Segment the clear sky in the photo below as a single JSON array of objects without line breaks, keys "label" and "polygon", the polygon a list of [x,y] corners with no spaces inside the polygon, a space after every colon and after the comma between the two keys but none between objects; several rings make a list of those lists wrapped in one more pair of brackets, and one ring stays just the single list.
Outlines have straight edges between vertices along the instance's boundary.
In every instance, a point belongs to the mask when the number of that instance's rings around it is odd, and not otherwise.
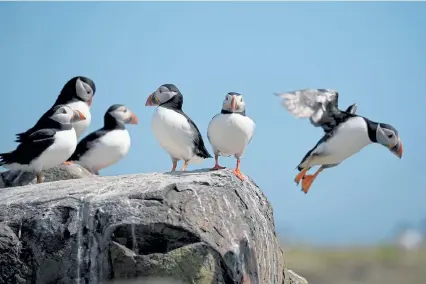
[{"label": "clear sky", "polygon": [[[76,2],[60,3],[2,3],[0,7],[0,42],[1,130],[0,151],[5,152],[15,148],[14,134],[27,129],[50,107],[65,82],[75,75],[89,76],[96,82],[97,90],[92,107],[92,131],[102,126],[104,112],[112,104],[123,103],[139,116],[139,125],[128,126],[132,139],[132,148],[124,160],[100,173],[106,175],[170,171],[170,158],[153,137],[150,122],[154,108],[143,107],[147,96],[161,84],[174,82],[184,94],[184,111],[197,123],[207,143],[206,130],[210,120],[221,108],[222,101],[227,92],[234,91],[244,94],[248,113],[255,121],[258,128],[241,164],[243,173],[252,176],[272,202],[278,231],[298,240],[324,244],[368,243],[384,240],[399,222],[418,224],[426,215],[426,184],[424,180],[426,101],[426,3],[225,3],[166,3],[131,2],[123,3]],[[359,113],[373,120],[390,124],[397,128],[404,144],[404,157],[400,160],[379,144],[369,146],[337,167],[323,172],[306,195],[294,184],[295,168],[303,156],[322,137],[322,130],[312,127],[308,120],[297,119],[287,113],[273,93],[309,87],[337,89],[340,93],[339,103],[343,109],[356,101]],[[224,166],[233,167],[236,160],[222,157]],[[214,166],[213,159],[188,169]]]}]

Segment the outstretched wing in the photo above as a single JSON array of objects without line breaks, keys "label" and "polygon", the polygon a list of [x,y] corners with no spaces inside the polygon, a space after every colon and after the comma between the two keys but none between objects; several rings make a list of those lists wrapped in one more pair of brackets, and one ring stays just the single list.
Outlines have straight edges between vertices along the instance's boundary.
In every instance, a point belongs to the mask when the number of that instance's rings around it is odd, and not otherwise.
[{"label": "outstretched wing", "polygon": [[338,92],[331,89],[301,89],[293,92],[275,93],[275,95],[283,99],[281,103],[287,110],[295,116],[301,118],[310,118],[311,123],[316,127],[322,127],[327,132],[329,131],[331,126],[335,124],[335,116],[341,112],[338,108]]}]

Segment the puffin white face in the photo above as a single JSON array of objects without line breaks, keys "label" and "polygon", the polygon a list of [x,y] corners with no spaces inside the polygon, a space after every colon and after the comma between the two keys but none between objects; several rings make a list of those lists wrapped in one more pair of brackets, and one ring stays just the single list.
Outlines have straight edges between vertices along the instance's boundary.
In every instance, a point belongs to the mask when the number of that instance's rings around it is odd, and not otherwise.
[{"label": "puffin white face", "polygon": [[175,85],[171,84],[165,84],[161,86],[147,98],[145,106],[155,106],[160,105],[168,101],[181,92],[179,90]]},{"label": "puffin white face", "polygon": [[87,83],[78,78],[76,81],[76,87],[75,85],[76,95],[85,102],[87,102],[89,106],[91,105],[93,96],[94,95],[94,91],[91,86]]},{"label": "puffin white face", "polygon": [[245,103],[243,100],[243,96],[240,94],[235,92],[231,92],[226,95],[226,96],[223,102],[223,104],[222,109],[231,112],[236,113],[240,112],[240,113],[245,111]]},{"label": "puffin white face", "polygon": [[83,120],[87,119],[86,118],[80,111],[71,109],[71,108],[65,105],[61,105],[63,106],[59,106],[50,118],[60,123],[61,124],[68,124],[76,122]]},{"label": "puffin white face", "polygon": [[126,124],[136,124],[138,123],[138,119],[136,115],[125,106],[123,105],[114,108],[110,111],[109,112],[116,120]]},{"label": "puffin white face", "polygon": [[393,127],[387,124],[381,123],[379,123],[377,127],[376,134],[376,136],[377,142],[385,146],[395,155],[400,158],[402,157],[403,151],[403,147],[402,142],[398,134],[397,130]]}]

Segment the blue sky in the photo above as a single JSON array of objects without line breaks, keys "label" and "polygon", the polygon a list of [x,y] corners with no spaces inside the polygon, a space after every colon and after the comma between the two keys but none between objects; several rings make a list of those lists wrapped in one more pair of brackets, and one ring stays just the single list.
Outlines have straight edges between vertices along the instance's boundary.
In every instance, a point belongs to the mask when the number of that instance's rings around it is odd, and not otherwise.
[{"label": "blue sky", "polygon": [[[175,3],[168,2],[86,3],[4,3],[0,5],[0,79],[2,102],[0,115],[2,135],[0,146],[2,153],[14,149],[14,134],[29,128],[53,102],[65,82],[75,75],[87,75],[97,83],[97,90],[92,109],[91,131],[101,127],[105,110],[114,103],[124,103],[139,116],[139,126],[128,126],[132,139],[132,148],[124,160],[100,173],[107,175],[169,171],[171,166],[170,159],[154,139],[150,124],[153,108],[144,107],[146,97],[162,83],[175,83],[184,95],[184,111],[196,122],[207,142],[206,131],[210,119],[220,110],[226,92],[235,91],[244,94],[248,113],[257,123],[256,133],[241,163],[243,172],[253,177],[273,204],[276,224],[280,232],[301,241],[323,244],[370,243],[386,239],[397,223],[406,222],[415,224],[426,217],[426,184],[423,177],[425,151],[426,59],[426,3],[230,3]],[[303,156],[321,138],[322,130],[313,128],[307,120],[297,119],[286,112],[272,93],[307,87],[337,89],[340,93],[339,101],[342,108],[356,102],[360,114],[376,121],[389,123],[399,130],[404,146],[404,158],[399,160],[380,145],[371,145],[336,168],[323,171],[306,196],[294,184],[295,168]],[[223,158],[222,163],[230,168],[235,165],[235,159]],[[210,167],[214,163],[211,159],[198,167]]]}]

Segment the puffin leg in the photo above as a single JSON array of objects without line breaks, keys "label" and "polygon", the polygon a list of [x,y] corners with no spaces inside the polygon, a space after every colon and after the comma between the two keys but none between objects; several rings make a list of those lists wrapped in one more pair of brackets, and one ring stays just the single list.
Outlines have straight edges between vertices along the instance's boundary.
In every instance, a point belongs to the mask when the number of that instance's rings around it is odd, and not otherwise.
[{"label": "puffin leg", "polygon": [[37,183],[39,184],[43,182],[41,173],[37,173],[36,175],[37,179]]},{"label": "puffin leg", "polygon": [[62,165],[70,165],[74,163],[71,161],[66,161],[62,163],[64,164]]},{"label": "puffin leg", "polygon": [[172,166],[171,172],[172,172],[176,171],[176,167],[177,167],[178,160],[173,158],[172,161],[173,165]]},{"label": "puffin leg", "polygon": [[306,175],[307,171],[311,168],[309,167],[302,169],[296,176],[294,181],[296,181],[294,182],[298,185],[305,175]]},{"label": "puffin leg", "polygon": [[189,163],[189,160],[185,161],[181,169],[181,171],[186,171],[186,169]]},{"label": "puffin leg", "polygon": [[312,175],[304,175],[302,182],[302,191],[306,194],[307,194],[313,182],[319,174],[319,173],[323,171],[323,166],[322,166]]},{"label": "puffin leg", "polygon": [[210,171],[224,169],[227,167],[223,167],[219,165],[218,160],[219,156],[217,155],[215,155],[215,166],[209,170],[212,170]]},{"label": "puffin leg", "polygon": [[233,172],[239,179],[243,181],[244,180],[244,176],[240,170],[240,158],[237,158],[237,162],[236,167]]}]

